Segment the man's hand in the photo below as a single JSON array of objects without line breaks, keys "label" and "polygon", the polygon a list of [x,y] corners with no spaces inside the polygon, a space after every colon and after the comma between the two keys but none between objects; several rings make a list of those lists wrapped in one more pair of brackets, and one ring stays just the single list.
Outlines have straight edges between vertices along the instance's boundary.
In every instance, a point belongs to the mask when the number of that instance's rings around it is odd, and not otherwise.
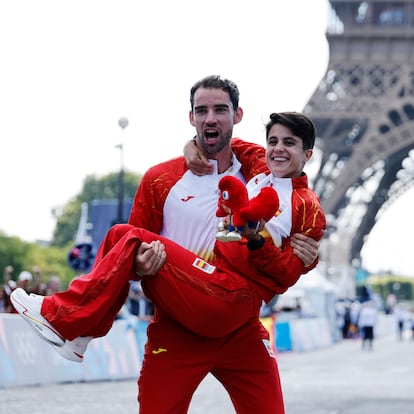
[{"label": "man's hand", "polygon": [[150,243],[142,242],[140,246],[137,251],[135,258],[135,269],[136,273],[140,276],[147,275],[155,275],[165,262],[166,258],[166,254],[164,245],[158,240],[157,240]]},{"label": "man's hand", "polygon": [[185,144],[184,149],[184,156],[188,167],[195,175],[200,176],[213,174],[214,170],[213,166],[199,149],[198,149],[194,140],[190,140]]},{"label": "man's hand", "polygon": [[301,259],[306,267],[308,267],[317,259],[318,255],[319,242],[303,234],[299,233],[296,233],[291,236],[290,243],[293,248],[293,252]]}]

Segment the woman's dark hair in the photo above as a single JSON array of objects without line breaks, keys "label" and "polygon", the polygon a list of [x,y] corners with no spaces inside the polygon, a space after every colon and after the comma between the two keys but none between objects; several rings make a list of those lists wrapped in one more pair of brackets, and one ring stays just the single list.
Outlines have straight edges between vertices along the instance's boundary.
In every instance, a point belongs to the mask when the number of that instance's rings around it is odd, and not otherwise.
[{"label": "woman's dark hair", "polygon": [[270,119],[266,125],[266,142],[268,139],[270,130],[274,124],[280,124],[291,130],[294,135],[302,139],[304,149],[312,149],[315,143],[316,129],[314,125],[311,120],[302,113],[292,112],[282,112],[278,113],[274,113],[270,114]]}]

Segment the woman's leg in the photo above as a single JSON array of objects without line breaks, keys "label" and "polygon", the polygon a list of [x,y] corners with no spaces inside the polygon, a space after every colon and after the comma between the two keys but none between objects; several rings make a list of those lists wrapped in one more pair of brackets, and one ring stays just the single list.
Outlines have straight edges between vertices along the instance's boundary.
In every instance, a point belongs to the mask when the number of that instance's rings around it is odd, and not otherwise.
[{"label": "woman's leg", "polygon": [[117,314],[127,298],[129,287],[129,281],[134,278],[133,263],[137,247],[141,241],[131,232],[135,228],[127,224],[120,224],[112,227],[101,244],[92,269],[90,273],[73,280],[66,291],[56,293],[51,296],[45,296],[42,304],[41,313],[61,335],[70,340],[80,336],[90,336],[97,337],[104,336],[110,329]]},{"label": "woman's leg", "polygon": [[166,246],[167,261],[155,276],[144,276],[142,283],[145,294],[156,306],[161,308],[186,328],[203,336],[216,337],[225,335],[238,328],[259,311],[261,303],[260,299],[245,279],[236,273],[217,268],[170,240],[145,230],[126,225],[117,225],[110,230],[101,245],[91,272],[73,281],[66,291],[44,298],[41,313],[65,338],[70,340],[80,336],[104,336],[110,329],[117,313],[125,302],[129,289],[129,281],[136,278],[133,265],[136,251],[141,241],[150,242],[158,239]]},{"label": "woman's leg", "polygon": [[254,316],[258,315],[262,301],[245,278],[238,274],[224,268],[219,268],[208,263],[193,253],[170,240],[159,236],[142,229],[136,229],[140,239],[149,243],[153,239],[161,240],[165,247],[167,255],[166,262],[155,276],[143,276],[142,283],[144,292],[149,299],[172,318],[189,330],[202,336],[211,337],[218,337],[226,335],[237,329]]}]

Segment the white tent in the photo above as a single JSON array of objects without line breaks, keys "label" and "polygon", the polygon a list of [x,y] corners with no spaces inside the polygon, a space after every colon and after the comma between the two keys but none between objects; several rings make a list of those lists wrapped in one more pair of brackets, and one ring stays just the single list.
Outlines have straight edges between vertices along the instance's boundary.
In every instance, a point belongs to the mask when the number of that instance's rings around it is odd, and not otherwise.
[{"label": "white tent", "polygon": [[277,309],[290,306],[293,304],[300,304],[300,316],[305,317],[321,317],[327,319],[331,328],[331,333],[335,339],[337,334],[335,303],[336,301],[335,286],[332,282],[328,281],[324,275],[316,268],[300,278],[297,283],[286,292],[278,297],[275,307]]}]

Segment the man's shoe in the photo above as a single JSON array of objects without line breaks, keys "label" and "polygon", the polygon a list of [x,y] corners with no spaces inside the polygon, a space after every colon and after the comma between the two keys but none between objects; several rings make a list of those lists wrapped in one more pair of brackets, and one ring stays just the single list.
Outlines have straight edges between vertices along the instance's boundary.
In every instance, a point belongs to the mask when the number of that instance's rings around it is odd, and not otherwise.
[{"label": "man's shoe", "polygon": [[82,362],[84,359],[84,354],[86,351],[89,342],[94,338],[89,336],[90,337],[80,337],[76,338],[72,341],[66,340],[65,344],[61,347],[53,346],[54,350],[60,354],[60,355],[69,360],[77,362]]},{"label": "man's shoe", "polygon": [[58,347],[64,346],[65,338],[61,336],[57,330],[41,315],[41,308],[44,297],[39,295],[28,295],[25,290],[18,288],[10,294],[10,299],[17,312],[18,312],[34,331],[38,335],[47,342]]}]

